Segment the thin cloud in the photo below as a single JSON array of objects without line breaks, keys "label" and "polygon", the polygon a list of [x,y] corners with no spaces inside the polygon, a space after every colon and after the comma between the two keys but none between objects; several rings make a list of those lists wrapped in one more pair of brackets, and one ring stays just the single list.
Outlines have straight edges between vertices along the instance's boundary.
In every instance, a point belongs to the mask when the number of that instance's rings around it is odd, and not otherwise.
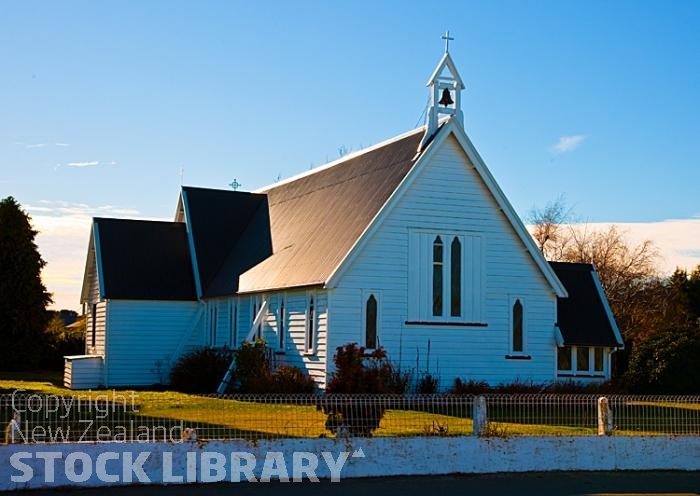
[{"label": "thin cloud", "polygon": [[551,151],[556,154],[560,154],[570,152],[578,148],[583,142],[586,138],[586,135],[574,135],[570,136],[561,136],[556,144],[551,147]]},{"label": "thin cloud", "polygon": [[71,162],[66,165],[70,167],[82,168],[96,166],[97,166],[101,163],[98,161],[87,161],[83,162]]},{"label": "thin cloud", "polygon": [[66,147],[71,146],[67,143],[55,143],[55,146],[62,147]]},{"label": "thin cloud", "polygon": [[38,143],[36,144],[29,144],[25,146],[28,149],[43,148],[49,145],[45,143]]},{"label": "thin cloud", "polygon": [[[632,246],[636,246],[647,240],[652,241],[655,247],[659,251],[660,257],[657,261],[658,267],[662,275],[671,275],[677,266],[691,271],[700,264],[700,237],[696,235],[700,230],[700,218],[690,218],[688,219],[671,219],[655,222],[646,222],[570,224],[573,229],[585,229],[591,232],[604,232],[613,225],[617,226],[623,234],[626,241]],[[528,226],[531,231],[532,226]]]},{"label": "thin cloud", "polygon": [[89,236],[93,217],[139,217],[139,211],[132,208],[110,205],[93,206],[88,204],[64,201],[54,201],[42,200],[33,204],[24,204],[23,208],[29,213],[33,227],[39,231],[36,240],[39,250],[47,264],[42,271],[42,279],[53,296],[54,303],[52,308],[57,309],[63,308],[79,310],[79,300]]}]

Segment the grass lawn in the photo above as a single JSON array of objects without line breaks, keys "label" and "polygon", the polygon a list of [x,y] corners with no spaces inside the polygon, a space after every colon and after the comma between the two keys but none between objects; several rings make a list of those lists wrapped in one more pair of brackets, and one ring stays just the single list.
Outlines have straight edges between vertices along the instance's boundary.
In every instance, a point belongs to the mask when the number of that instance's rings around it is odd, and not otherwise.
[{"label": "grass lawn", "polygon": [[[23,428],[33,440],[38,441],[53,437],[58,440],[166,440],[179,439],[184,428],[195,428],[200,439],[227,439],[314,438],[334,435],[325,427],[326,416],[309,397],[303,404],[269,400],[265,403],[208,397],[164,391],[73,391],[63,388],[61,373],[38,372],[31,374],[0,374],[0,422],[5,423],[12,417],[13,407],[10,394],[19,389],[25,389],[24,395],[53,395],[57,397],[73,398],[73,402],[44,404],[35,396],[13,406],[22,409]],[[589,403],[572,410],[553,406],[545,407],[528,405],[489,407],[489,435],[499,437],[523,435],[595,435],[597,422],[594,409]],[[470,404],[446,404],[417,407],[407,404],[387,410],[373,436],[444,436],[471,435],[473,429]],[[615,408],[616,435],[662,434],[667,433],[697,435],[700,424],[700,405],[693,403],[664,403],[644,401],[627,401]]]}]

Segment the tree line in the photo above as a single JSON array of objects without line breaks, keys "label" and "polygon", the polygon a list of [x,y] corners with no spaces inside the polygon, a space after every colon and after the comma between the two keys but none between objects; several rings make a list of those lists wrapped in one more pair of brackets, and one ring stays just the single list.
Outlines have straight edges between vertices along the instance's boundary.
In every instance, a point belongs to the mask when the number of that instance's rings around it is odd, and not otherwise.
[{"label": "tree line", "polygon": [[593,230],[584,224],[571,223],[572,214],[561,197],[540,210],[536,209],[531,212],[532,235],[547,260],[568,262],[591,263],[595,266],[625,344],[625,350],[614,354],[614,379],[619,389],[637,393],[675,394],[684,393],[700,393],[700,266],[690,271],[678,267],[671,276],[660,275],[658,267],[659,254],[653,243],[647,240],[637,245],[630,245],[618,227],[614,225],[602,230]]},{"label": "tree line", "polygon": [[67,325],[78,318],[77,313],[68,311],[55,312],[47,310],[47,306],[52,303],[51,296],[41,280],[41,270],[46,264],[39,252],[35,240],[37,232],[31,226],[31,219],[12,196],[0,200],[0,337],[4,344],[5,351],[0,362],[0,370],[15,371],[38,369],[61,369],[64,355],[84,353],[84,330],[78,325],[68,329]]}]

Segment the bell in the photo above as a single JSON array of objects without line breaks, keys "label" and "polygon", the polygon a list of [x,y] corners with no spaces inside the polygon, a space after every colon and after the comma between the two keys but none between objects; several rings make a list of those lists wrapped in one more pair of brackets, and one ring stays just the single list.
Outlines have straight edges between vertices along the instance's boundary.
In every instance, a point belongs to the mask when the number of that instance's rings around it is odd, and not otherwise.
[{"label": "bell", "polygon": [[451,97],[451,95],[449,89],[445,88],[443,91],[441,98],[438,103],[446,107],[447,106],[453,104],[454,102]]}]

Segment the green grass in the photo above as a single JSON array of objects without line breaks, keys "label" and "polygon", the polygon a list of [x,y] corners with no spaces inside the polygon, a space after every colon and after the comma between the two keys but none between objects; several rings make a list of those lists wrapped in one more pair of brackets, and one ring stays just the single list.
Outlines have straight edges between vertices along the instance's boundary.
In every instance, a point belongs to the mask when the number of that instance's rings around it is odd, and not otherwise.
[{"label": "green grass", "polygon": [[[45,429],[61,427],[63,433],[70,431],[67,441],[104,439],[97,428],[104,426],[101,432],[119,440],[136,438],[149,440],[167,438],[172,427],[175,438],[180,436],[180,428],[195,428],[200,439],[224,439],[239,438],[249,440],[280,438],[305,438],[332,437],[332,433],[325,428],[326,416],[314,404],[264,403],[198,396],[166,391],[73,391],[63,388],[61,374],[39,372],[30,374],[1,374],[0,379],[0,393],[7,394],[22,388],[26,394],[51,395],[79,399],[82,408],[78,412],[75,403],[72,409],[47,414],[45,410],[23,413],[24,427]],[[554,406],[525,407],[521,405],[493,407],[489,410],[490,423],[487,435],[496,437],[519,436],[545,436],[596,435],[595,409],[588,405],[565,409]],[[700,422],[700,405],[695,404],[630,401],[615,411],[616,435],[696,434]],[[445,404],[430,411],[421,411],[410,405],[397,406],[386,411],[379,428],[374,431],[373,436],[454,436],[471,435],[473,428],[469,406],[459,412]],[[12,417],[12,406],[7,401],[0,406],[0,422],[4,423]],[[136,427],[120,437],[118,427]],[[161,425],[165,430],[153,429]]]}]

